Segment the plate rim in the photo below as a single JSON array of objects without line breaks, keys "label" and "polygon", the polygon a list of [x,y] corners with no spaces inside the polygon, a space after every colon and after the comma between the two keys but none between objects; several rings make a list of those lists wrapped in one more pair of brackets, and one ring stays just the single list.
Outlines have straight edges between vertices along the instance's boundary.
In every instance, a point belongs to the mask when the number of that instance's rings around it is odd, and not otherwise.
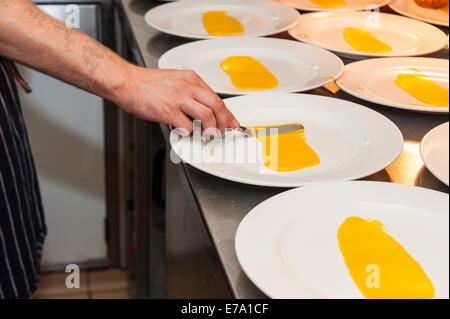
[{"label": "plate rim", "polygon": [[[254,213],[258,208],[274,198],[283,196],[283,194],[292,192],[293,193],[302,191],[305,187],[297,187],[277,194],[268,198],[250,210],[242,219],[237,228],[234,238],[234,247],[238,262],[242,270],[252,283],[268,297],[272,299],[276,299],[278,298],[262,287],[260,283],[249,271],[242,263],[242,259],[238,245],[238,237],[243,230],[242,229],[245,225],[246,220],[251,217],[250,214]],[[317,188],[322,186],[343,185],[347,186],[348,185],[364,185],[368,184],[377,187],[389,187],[407,190],[408,189],[414,189],[423,193],[430,193],[441,196],[447,204],[449,195],[445,193],[427,188],[424,187],[408,185],[390,182],[372,181],[338,181],[336,182],[329,182],[319,183],[315,185],[306,186],[306,188],[315,187]],[[308,298],[307,296],[303,296],[300,298]]]},{"label": "plate rim", "polygon": [[439,60],[447,60],[445,59],[436,58],[430,57],[413,57],[383,57],[354,61],[345,65],[344,70],[341,76],[337,78],[335,82],[337,86],[345,92],[360,99],[373,103],[394,108],[417,112],[423,113],[444,114],[449,114],[449,108],[433,106],[413,106],[400,103],[392,102],[379,99],[375,98],[368,97],[360,94],[354,91],[349,88],[343,83],[341,78],[345,75],[345,68],[350,65],[358,63],[364,64],[365,63],[369,63],[373,60],[386,59],[416,59]]},{"label": "plate rim", "polygon": [[[282,91],[265,90],[251,91],[245,91],[237,89],[236,91],[221,89],[215,90],[216,93],[228,96],[253,95],[261,94],[282,93],[297,93],[304,92],[321,87],[334,81],[334,79],[341,77],[344,71],[345,67],[344,63],[340,57],[333,52],[330,51],[312,44],[304,43],[285,39],[257,37],[252,37],[251,41],[265,43],[277,42],[280,43],[289,43],[290,45],[302,47],[308,47],[329,55],[333,58],[338,65],[340,71],[335,75],[330,75],[328,79],[320,81],[321,82],[315,85],[306,86],[302,88],[294,88]],[[217,39],[206,39],[190,42],[173,48],[164,53],[158,60],[158,68],[163,69],[167,68],[167,60],[178,51],[181,51],[187,48],[193,47],[207,43],[220,42],[224,43],[227,42],[239,42],[251,40],[236,37],[232,38]],[[243,42],[238,44],[233,44],[233,48],[244,47],[249,42]],[[270,45],[266,45],[268,49],[277,49],[270,46]]]},{"label": "plate rim", "polygon": [[444,178],[441,174],[440,174],[432,167],[424,154],[424,148],[426,143],[429,139],[432,134],[441,129],[444,127],[449,125],[449,122],[445,122],[435,127],[428,132],[424,137],[421,142],[420,147],[420,155],[424,163],[426,168],[439,180],[446,185],[449,186],[449,180]]},{"label": "plate rim", "polygon": [[[175,32],[157,25],[150,20],[150,16],[159,10],[161,10],[160,7],[165,7],[182,5],[183,1],[174,1],[165,3],[154,7],[147,11],[144,15],[144,19],[147,25],[151,27],[160,32],[174,36],[189,39],[203,39],[238,38],[261,37],[268,36],[284,32],[292,28],[299,22],[301,14],[296,9],[286,5],[281,4],[277,1],[270,0],[274,6],[283,6],[291,10],[293,10],[292,14],[296,15],[296,19],[285,26],[285,27],[270,31],[263,32],[252,34],[226,36],[197,35]],[[228,2],[224,0],[224,4]]]},{"label": "plate rim", "polygon": [[339,55],[344,55],[352,57],[364,58],[387,57],[415,57],[432,54],[441,50],[446,46],[447,40],[445,32],[435,26],[428,23],[411,18],[405,16],[388,13],[380,12],[380,16],[387,16],[396,17],[396,19],[408,19],[414,23],[418,23],[423,24],[427,27],[433,28],[436,33],[441,33],[442,37],[441,42],[442,42],[438,48],[416,53],[396,54],[388,54],[364,52],[333,49],[331,46],[319,44],[312,41],[307,40],[295,34],[294,31],[296,27],[301,25],[303,19],[307,18],[310,16],[324,14],[334,15],[345,14],[364,14],[366,11],[329,11],[327,12],[311,12],[302,14],[297,24],[288,30],[289,35],[295,39],[302,42],[307,43],[318,46],[333,52]]},{"label": "plate rim", "polygon": [[[357,103],[332,97],[313,94],[297,93],[265,93],[260,96],[275,95],[285,95],[316,96],[324,99],[337,100],[346,103],[352,104],[368,112],[373,112],[373,114],[378,116],[388,123],[398,137],[399,147],[396,153],[391,156],[389,162],[378,166],[363,173],[349,175],[348,177],[330,180],[325,182],[339,182],[357,180],[374,174],[384,169],[397,160],[403,150],[404,144],[404,137],[401,131],[395,123],[387,117],[380,113],[372,109]],[[212,169],[203,167],[201,164],[184,161],[182,157],[175,152],[180,159],[182,163],[187,164],[203,172],[226,180],[249,185],[269,187],[289,188],[319,184],[326,181],[318,182],[301,182],[303,183],[295,182],[270,182],[250,181],[244,178],[230,176],[224,173],[218,172]],[[241,96],[231,97],[224,100],[224,102],[230,99],[238,99],[248,97],[251,95],[243,95]]]},{"label": "plate rim", "polygon": [[[291,5],[283,1],[279,1],[285,4],[291,6],[296,9],[311,12],[338,12],[359,11],[363,11],[367,8],[340,8],[342,9],[336,8],[328,8],[322,7],[324,8],[317,7],[319,8],[306,7]],[[380,0],[380,4],[374,4],[379,8],[380,8],[387,5],[394,0]]]},{"label": "plate rim", "polygon": [[389,2],[388,4],[389,8],[401,15],[411,18],[421,21],[436,25],[447,27],[449,27],[449,22],[444,22],[437,20],[427,18],[413,15],[413,14],[408,13],[401,9],[398,4],[395,3],[400,0],[391,0],[390,4]]}]

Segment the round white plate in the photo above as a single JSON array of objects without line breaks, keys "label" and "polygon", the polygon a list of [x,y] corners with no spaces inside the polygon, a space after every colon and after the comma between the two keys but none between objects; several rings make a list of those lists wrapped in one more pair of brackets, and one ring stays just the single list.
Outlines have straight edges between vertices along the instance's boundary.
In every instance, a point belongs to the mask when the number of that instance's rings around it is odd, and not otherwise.
[{"label": "round white plate", "polygon": [[[305,128],[305,134],[308,144],[320,157],[321,163],[316,166],[292,172],[274,172],[265,167],[262,158],[262,147],[258,139],[245,137],[239,133],[228,133],[236,136],[238,146],[234,147],[233,141],[227,138],[222,148],[223,139],[215,139],[205,146],[201,141],[188,137],[181,140],[171,139],[172,151],[189,164],[205,172],[228,180],[255,185],[281,187],[293,187],[328,181],[349,180],[361,178],[380,171],[393,162],[399,155],[403,146],[403,137],[398,128],[389,120],[381,114],[363,106],[340,99],[308,94],[297,94],[270,93],[266,94],[249,95],[225,99],[225,104],[244,127],[279,125],[293,123],[302,123]],[[221,152],[227,158],[218,162],[214,156],[209,156],[211,149],[216,150]],[[231,157],[239,160],[227,160]]]},{"label": "round white plate", "polygon": [[[315,46],[294,41],[271,38],[229,38],[225,39],[215,39],[192,42],[175,48],[164,54],[159,61],[159,68],[178,69],[188,69],[196,71],[216,93],[235,95],[268,92],[296,92],[305,91],[325,85],[342,74],[344,65],[340,58],[328,51]],[[278,88],[267,90],[242,90],[234,87],[229,76],[220,68],[220,62],[231,56],[249,56],[260,61],[278,80],[279,84]]]},{"label": "round white plate", "polygon": [[241,22],[245,29],[245,33],[239,36],[266,36],[286,31],[297,23],[300,16],[299,12],[293,8],[274,1],[246,0],[184,0],[165,4],[155,7],[145,14],[145,21],[152,27],[162,32],[182,37],[188,38],[201,39],[223,37],[208,35],[203,25],[202,18],[202,13],[209,11],[225,10],[228,14]]},{"label": "round white plate", "polygon": [[438,9],[425,8],[417,5],[414,0],[393,0],[389,5],[390,8],[398,13],[415,19],[434,24],[442,26],[449,26],[449,15]]},{"label": "round white plate", "polygon": [[319,5],[309,0],[277,0],[284,4],[289,5],[297,9],[307,11],[360,11],[369,9],[373,10],[373,9],[382,7],[386,5],[393,0],[345,0],[345,4],[335,7],[328,7]]},{"label": "round white plate", "polygon": [[[393,14],[351,11],[353,12],[319,12],[303,14],[300,19],[299,23],[288,32],[291,36],[301,41],[314,44],[333,51],[350,58],[373,57],[411,56],[424,55],[435,52],[443,48],[446,43],[446,37],[445,33],[436,27],[423,22]],[[374,36],[392,47],[392,51],[385,53],[369,53],[357,51],[344,40],[343,31],[349,27],[360,28],[368,31]]]},{"label": "round white plate", "polygon": [[432,174],[445,184],[449,186],[449,121],[435,128],[425,135],[421,143],[420,152],[425,165]]},{"label": "round white plate", "polygon": [[449,113],[449,107],[432,106],[421,102],[404,91],[398,86],[394,82],[399,74],[410,73],[419,73],[428,76],[429,79],[445,88],[449,89],[449,65],[447,59],[443,59],[415,57],[404,57],[400,58],[385,58],[369,59],[355,62],[345,65],[343,74],[336,82],[339,87],[344,91],[359,98],[372,102],[392,107],[422,112],[443,113]]},{"label": "round white plate", "polygon": [[339,248],[337,233],[340,226],[347,217],[373,218],[382,222],[391,235],[395,238],[422,267],[432,282],[436,293],[434,298],[449,298],[449,198],[446,194],[423,188],[390,183],[368,182],[340,182],[338,183],[325,183],[294,189],[280,194],[265,201],[252,210],[242,221],[236,233],[235,244],[238,259],[244,271],[257,287],[271,298],[308,299],[364,298],[355,284],[347,268]]}]

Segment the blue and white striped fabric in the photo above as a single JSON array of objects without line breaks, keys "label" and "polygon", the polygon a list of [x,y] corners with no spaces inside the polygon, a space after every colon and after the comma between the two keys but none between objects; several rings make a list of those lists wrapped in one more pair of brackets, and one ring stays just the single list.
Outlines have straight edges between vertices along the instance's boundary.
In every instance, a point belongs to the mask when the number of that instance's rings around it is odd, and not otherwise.
[{"label": "blue and white striped fabric", "polygon": [[40,264],[43,244],[46,234],[46,229],[37,177],[24,122],[21,111],[13,76],[14,72],[12,65],[9,61],[0,57],[0,298],[29,298],[36,289],[39,281]]}]

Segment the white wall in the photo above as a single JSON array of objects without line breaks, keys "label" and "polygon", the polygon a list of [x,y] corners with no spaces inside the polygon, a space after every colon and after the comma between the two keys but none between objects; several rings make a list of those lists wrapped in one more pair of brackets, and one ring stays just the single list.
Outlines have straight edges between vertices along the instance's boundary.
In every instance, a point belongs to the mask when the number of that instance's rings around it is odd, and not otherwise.
[{"label": "white wall", "polygon": [[43,263],[47,265],[95,260],[105,258],[107,253],[104,235],[104,219],[106,215],[105,193],[103,125],[103,112],[101,99],[27,68],[20,68],[34,91],[28,95],[19,87],[25,119],[38,172],[49,233],[44,248]]}]

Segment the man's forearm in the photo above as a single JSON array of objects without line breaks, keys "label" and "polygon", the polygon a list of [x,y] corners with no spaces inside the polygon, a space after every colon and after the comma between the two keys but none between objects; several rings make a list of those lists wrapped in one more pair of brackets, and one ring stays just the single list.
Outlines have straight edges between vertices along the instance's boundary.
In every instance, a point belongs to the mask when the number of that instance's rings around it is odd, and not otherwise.
[{"label": "man's forearm", "polygon": [[0,0],[0,54],[90,92],[111,100],[126,111],[146,120],[161,122],[192,131],[192,122],[189,117],[201,120],[204,128],[218,128],[223,131],[228,127],[238,128],[239,124],[226,107],[224,103],[198,75],[192,71],[160,70],[140,68],[129,63],[101,44],[85,35],[68,27],[43,13],[27,0]]},{"label": "man's forearm", "polygon": [[27,0],[0,0],[0,55],[5,56],[88,91],[114,101],[114,95],[127,80],[131,65],[110,50],[93,39],[73,29],[68,28],[63,24],[40,11],[34,4]]}]

